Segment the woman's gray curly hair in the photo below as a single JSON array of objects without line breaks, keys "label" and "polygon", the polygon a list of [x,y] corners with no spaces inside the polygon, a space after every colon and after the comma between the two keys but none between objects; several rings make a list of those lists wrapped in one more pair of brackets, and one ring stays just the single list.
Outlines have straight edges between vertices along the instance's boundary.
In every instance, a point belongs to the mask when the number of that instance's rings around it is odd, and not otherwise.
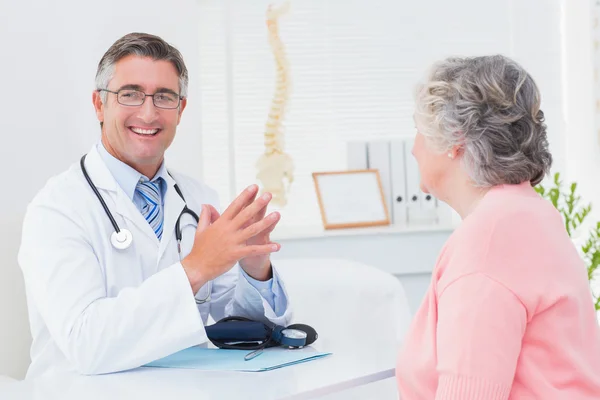
[{"label": "woman's gray curly hair", "polygon": [[518,184],[529,180],[533,186],[538,184],[550,170],[553,158],[549,152],[543,113],[540,109],[540,95],[534,80],[518,63],[504,56],[496,55],[472,58],[448,58],[434,65],[426,82],[417,87],[415,118],[421,133],[428,138],[431,145],[440,152],[445,152],[455,146],[460,146],[463,152],[463,165],[475,185],[479,187],[487,187],[503,184]]}]

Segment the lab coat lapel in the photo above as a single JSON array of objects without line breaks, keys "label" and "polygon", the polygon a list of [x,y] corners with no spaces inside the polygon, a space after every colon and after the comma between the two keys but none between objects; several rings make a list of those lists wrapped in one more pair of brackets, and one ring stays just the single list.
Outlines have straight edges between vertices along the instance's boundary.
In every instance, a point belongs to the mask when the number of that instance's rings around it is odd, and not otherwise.
[{"label": "lab coat lapel", "polygon": [[159,248],[158,260],[160,260],[168,246],[176,246],[174,232],[176,223],[185,205],[183,199],[179,196],[174,187],[176,182],[168,175],[166,179],[167,187],[164,202],[164,214],[163,233]]},{"label": "lab coat lapel", "polygon": [[107,204],[112,214],[119,215],[135,226],[137,230],[142,232],[148,236],[158,246],[158,239],[150,226],[132,201],[118,184],[102,160],[94,145],[86,158],[85,163],[86,168],[90,177],[102,196],[112,198],[115,207],[110,207],[110,202],[106,200]]}]

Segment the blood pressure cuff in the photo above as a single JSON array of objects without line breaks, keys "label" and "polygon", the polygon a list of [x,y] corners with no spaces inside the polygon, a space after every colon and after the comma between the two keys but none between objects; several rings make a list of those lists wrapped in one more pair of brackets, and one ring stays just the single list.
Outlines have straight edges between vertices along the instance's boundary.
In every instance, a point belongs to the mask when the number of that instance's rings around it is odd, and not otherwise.
[{"label": "blood pressure cuff", "polygon": [[273,329],[262,322],[252,320],[242,317],[226,317],[212,325],[204,327],[208,338],[215,346],[225,349],[247,349],[249,350],[275,346],[278,344],[271,340]]}]

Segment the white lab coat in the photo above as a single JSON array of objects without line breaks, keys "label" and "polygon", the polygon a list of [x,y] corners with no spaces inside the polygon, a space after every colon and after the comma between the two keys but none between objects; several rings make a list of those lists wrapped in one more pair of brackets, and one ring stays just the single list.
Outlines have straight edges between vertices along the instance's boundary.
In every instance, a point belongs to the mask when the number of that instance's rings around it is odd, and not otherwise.
[{"label": "white lab coat", "polygon": [[[211,203],[218,209],[216,192],[185,176],[171,172],[175,180],[168,178],[164,203],[164,225],[162,241],[158,240],[147,222],[110,173],[94,147],[87,156],[85,164],[89,174],[119,226],[132,231],[133,243],[127,250],[117,250],[111,245],[110,237],[114,229],[101,205],[86,181],[77,162],[67,171],[50,180],[28,207],[24,221],[19,263],[24,274],[33,342],[31,352],[32,361],[27,377],[33,377],[52,370],[73,370],[85,374],[107,373],[134,368],[182,349],[208,342],[204,327],[210,314],[215,321],[227,315],[236,315],[265,320],[281,325],[289,325],[291,317],[290,305],[278,318],[269,304],[241,273],[238,265],[212,282],[212,301],[197,306],[187,277],[179,261],[175,236],[175,222],[185,204],[172,187],[177,182],[190,208],[200,214],[201,204]],[[190,253],[197,223],[187,215],[182,218],[182,258]],[[274,272],[286,296],[284,285],[274,267]],[[198,292],[198,298],[205,298],[207,287]]]}]

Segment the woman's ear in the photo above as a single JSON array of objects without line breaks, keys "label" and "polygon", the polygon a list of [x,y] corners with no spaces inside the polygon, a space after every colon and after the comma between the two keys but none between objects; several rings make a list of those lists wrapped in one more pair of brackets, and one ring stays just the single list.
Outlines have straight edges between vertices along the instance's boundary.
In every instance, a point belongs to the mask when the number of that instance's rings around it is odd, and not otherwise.
[{"label": "woman's ear", "polygon": [[447,155],[450,159],[455,159],[460,156],[462,155],[462,146],[458,145],[454,145],[456,146],[452,146],[452,148],[448,150]]}]

